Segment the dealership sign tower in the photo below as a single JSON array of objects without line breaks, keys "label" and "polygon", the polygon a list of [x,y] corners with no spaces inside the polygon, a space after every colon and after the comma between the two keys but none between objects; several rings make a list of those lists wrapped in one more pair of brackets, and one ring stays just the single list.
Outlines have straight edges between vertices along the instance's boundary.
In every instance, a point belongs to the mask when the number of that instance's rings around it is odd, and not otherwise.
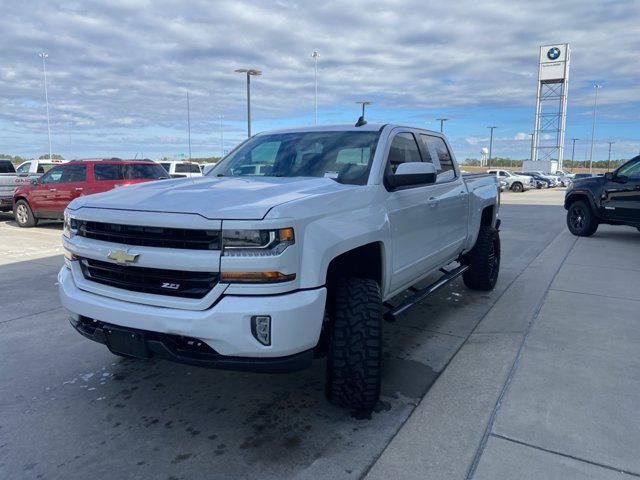
[{"label": "dealership sign tower", "polygon": [[570,53],[569,43],[540,46],[535,124],[532,142],[531,157],[533,161],[548,161],[557,160],[558,168],[562,170],[569,75]]}]

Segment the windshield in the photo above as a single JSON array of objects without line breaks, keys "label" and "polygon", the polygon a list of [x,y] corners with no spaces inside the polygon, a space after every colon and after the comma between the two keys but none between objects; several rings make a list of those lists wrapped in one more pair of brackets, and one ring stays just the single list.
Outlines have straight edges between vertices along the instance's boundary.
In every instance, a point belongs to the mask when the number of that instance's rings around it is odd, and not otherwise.
[{"label": "windshield", "polygon": [[214,176],[312,177],[321,177],[330,178],[340,183],[362,185],[366,183],[378,138],[380,132],[362,131],[353,131],[337,132],[305,132],[259,135],[250,139],[236,149],[208,174]]}]

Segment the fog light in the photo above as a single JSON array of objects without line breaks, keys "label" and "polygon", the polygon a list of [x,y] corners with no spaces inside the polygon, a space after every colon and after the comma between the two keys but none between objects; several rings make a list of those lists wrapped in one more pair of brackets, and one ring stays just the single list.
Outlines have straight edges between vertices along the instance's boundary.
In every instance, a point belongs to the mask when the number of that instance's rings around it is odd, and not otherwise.
[{"label": "fog light", "polygon": [[253,336],[262,344],[266,346],[271,346],[271,317],[267,315],[260,315],[258,316],[251,316],[251,331]]}]

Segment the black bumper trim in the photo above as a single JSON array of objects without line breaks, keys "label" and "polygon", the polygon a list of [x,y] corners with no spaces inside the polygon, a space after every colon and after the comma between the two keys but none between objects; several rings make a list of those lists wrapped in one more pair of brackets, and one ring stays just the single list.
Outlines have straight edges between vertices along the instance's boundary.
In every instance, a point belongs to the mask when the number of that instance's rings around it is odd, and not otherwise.
[{"label": "black bumper trim", "polygon": [[185,348],[184,337],[173,335],[112,325],[85,317],[75,318],[70,316],[69,320],[71,324],[80,334],[89,339],[109,347],[105,330],[111,327],[120,331],[130,332],[133,336],[142,335],[150,357],[140,357],[130,356],[134,358],[143,358],[156,357],[171,361],[200,367],[240,371],[264,373],[287,373],[302,370],[310,366],[314,357],[312,349],[288,356],[282,357],[238,357],[221,355],[198,339],[187,339],[201,343],[205,345],[198,348]]}]

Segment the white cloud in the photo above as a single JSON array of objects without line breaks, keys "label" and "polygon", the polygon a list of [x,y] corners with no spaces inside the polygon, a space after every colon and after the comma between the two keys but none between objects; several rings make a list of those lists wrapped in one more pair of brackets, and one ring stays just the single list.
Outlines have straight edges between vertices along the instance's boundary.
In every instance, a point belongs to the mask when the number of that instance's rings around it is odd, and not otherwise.
[{"label": "white cloud", "polygon": [[[24,132],[40,132],[44,121],[41,62],[36,52],[47,49],[52,123],[55,131],[105,129],[127,126],[143,129],[184,129],[185,91],[190,90],[192,126],[211,130],[222,112],[227,122],[244,122],[245,96],[243,78],[232,71],[241,66],[263,68],[264,74],[252,83],[254,118],[275,122],[285,118],[301,118],[311,112],[313,101],[313,49],[319,49],[320,107],[336,113],[337,120],[351,119],[355,114],[354,100],[366,97],[376,102],[371,113],[384,118],[389,111],[480,107],[493,109],[532,106],[536,79],[537,46],[545,42],[566,41],[573,43],[570,107],[591,105],[593,79],[604,81],[601,96],[602,113],[614,112],[638,120],[640,83],[636,68],[640,61],[640,38],[635,34],[640,17],[640,1],[588,3],[581,0],[522,2],[515,3],[504,0],[445,2],[427,1],[297,1],[261,2],[196,0],[186,3],[169,1],[67,2],[28,0],[5,5],[0,20],[0,44],[4,48],[0,75],[0,121],[21,123]],[[508,140],[527,140],[520,131]]]},{"label": "white cloud", "polygon": [[526,140],[530,138],[529,134],[522,132],[518,132],[513,138],[513,140],[520,141]]}]

